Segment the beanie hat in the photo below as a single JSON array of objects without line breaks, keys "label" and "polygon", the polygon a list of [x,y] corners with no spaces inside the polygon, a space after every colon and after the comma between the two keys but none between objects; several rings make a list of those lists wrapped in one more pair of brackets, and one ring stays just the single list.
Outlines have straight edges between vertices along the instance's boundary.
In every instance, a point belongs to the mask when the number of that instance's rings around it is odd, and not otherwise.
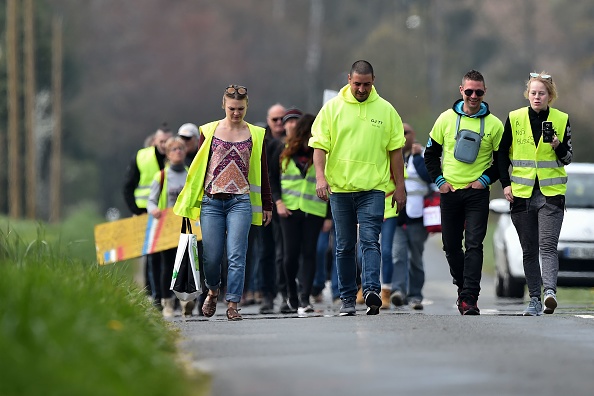
[{"label": "beanie hat", "polygon": [[180,127],[178,131],[178,135],[181,136],[188,138],[194,137],[199,137],[198,129],[196,125],[192,123],[185,123]]},{"label": "beanie hat", "polygon": [[287,122],[287,120],[292,119],[290,118],[295,118],[299,119],[303,116],[303,112],[297,108],[291,108],[286,111],[286,112],[282,119],[283,124]]}]

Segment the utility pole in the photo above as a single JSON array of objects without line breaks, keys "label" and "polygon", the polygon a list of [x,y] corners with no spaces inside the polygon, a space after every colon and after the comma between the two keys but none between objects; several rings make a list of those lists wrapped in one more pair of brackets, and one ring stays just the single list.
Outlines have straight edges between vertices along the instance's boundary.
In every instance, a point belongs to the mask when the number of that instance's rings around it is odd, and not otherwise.
[{"label": "utility pole", "polygon": [[310,0],[309,31],[305,68],[307,73],[307,111],[313,111],[319,107],[321,93],[319,87],[319,68],[321,60],[321,33],[324,11],[324,6],[321,0]]},{"label": "utility pole", "polygon": [[7,76],[8,81],[7,92],[8,118],[8,137],[7,141],[8,153],[8,196],[9,216],[16,219],[20,216],[21,208],[21,182],[19,162],[20,147],[19,130],[19,97],[18,88],[19,74],[17,56],[18,58],[18,21],[17,0],[7,0],[6,16]]},{"label": "utility pole", "polygon": [[61,159],[62,121],[61,117],[62,83],[62,17],[54,15],[52,19],[52,91],[53,95],[52,104],[53,131],[52,135],[50,173],[50,222],[57,222],[60,220],[61,196]]},{"label": "utility pole", "polygon": [[24,91],[25,103],[26,158],[26,212],[27,218],[32,219],[36,218],[36,172],[37,166],[35,136],[35,61],[34,18],[34,9],[33,0],[25,0],[24,5],[24,39],[25,87]]}]

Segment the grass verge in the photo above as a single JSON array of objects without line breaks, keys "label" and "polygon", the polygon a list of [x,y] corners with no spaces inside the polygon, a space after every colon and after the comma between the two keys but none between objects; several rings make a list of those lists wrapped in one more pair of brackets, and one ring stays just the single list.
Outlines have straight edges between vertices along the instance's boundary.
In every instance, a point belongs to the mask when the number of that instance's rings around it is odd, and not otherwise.
[{"label": "grass verge", "polygon": [[141,290],[134,283],[124,265],[99,266],[90,261],[78,258],[60,243],[50,243],[39,236],[31,241],[22,238],[12,229],[2,226],[0,230],[0,324],[0,395],[179,395],[205,395],[209,386],[207,377],[189,371],[179,362],[175,344],[178,333],[150,304]]}]

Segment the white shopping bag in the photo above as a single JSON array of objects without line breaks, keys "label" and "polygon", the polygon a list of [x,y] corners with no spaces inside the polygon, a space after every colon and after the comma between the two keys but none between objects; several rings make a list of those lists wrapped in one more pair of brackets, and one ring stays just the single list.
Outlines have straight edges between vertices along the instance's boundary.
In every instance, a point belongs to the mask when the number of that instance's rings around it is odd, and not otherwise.
[{"label": "white shopping bag", "polygon": [[177,250],[170,288],[180,301],[190,301],[196,299],[201,292],[201,288],[199,272],[199,261],[197,243],[197,237],[192,232],[190,219],[184,217],[182,223],[180,238]]}]

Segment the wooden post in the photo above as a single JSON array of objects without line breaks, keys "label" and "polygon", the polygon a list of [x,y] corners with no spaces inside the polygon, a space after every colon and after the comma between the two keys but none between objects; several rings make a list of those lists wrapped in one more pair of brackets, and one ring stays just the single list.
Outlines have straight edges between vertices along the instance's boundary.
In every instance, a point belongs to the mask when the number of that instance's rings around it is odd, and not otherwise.
[{"label": "wooden post", "polygon": [[62,186],[61,179],[61,156],[62,124],[61,120],[62,80],[62,17],[55,15],[52,19],[52,88],[53,95],[52,104],[52,114],[53,124],[51,160],[50,167],[50,222],[59,222],[61,213],[61,190]]},{"label": "wooden post", "polygon": [[18,23],[17,0],[7,0],[6,18],[7,68],[7,77],[8,81],[7,92],[8,118],[8,137],[7,141],[8,153],[8,197],[9,215],[13,218],[19,218],[21,210],[21,174],[22,170],[19,166],[20,160],[19,107],[19,100],[18,83],[19,79],[18,60]]},{"label": "wooden post", "polygon": [[36,218],[36,188],[37,184],[36,175],[37,164],[35,134],[35,61],[34,18],[34,9],[33,0],[25,0],[24,5],[24,38],[25,88],[24,92],[25,100],[25,115],[26,149],[26,214],[27,218],[32,219]]}]

